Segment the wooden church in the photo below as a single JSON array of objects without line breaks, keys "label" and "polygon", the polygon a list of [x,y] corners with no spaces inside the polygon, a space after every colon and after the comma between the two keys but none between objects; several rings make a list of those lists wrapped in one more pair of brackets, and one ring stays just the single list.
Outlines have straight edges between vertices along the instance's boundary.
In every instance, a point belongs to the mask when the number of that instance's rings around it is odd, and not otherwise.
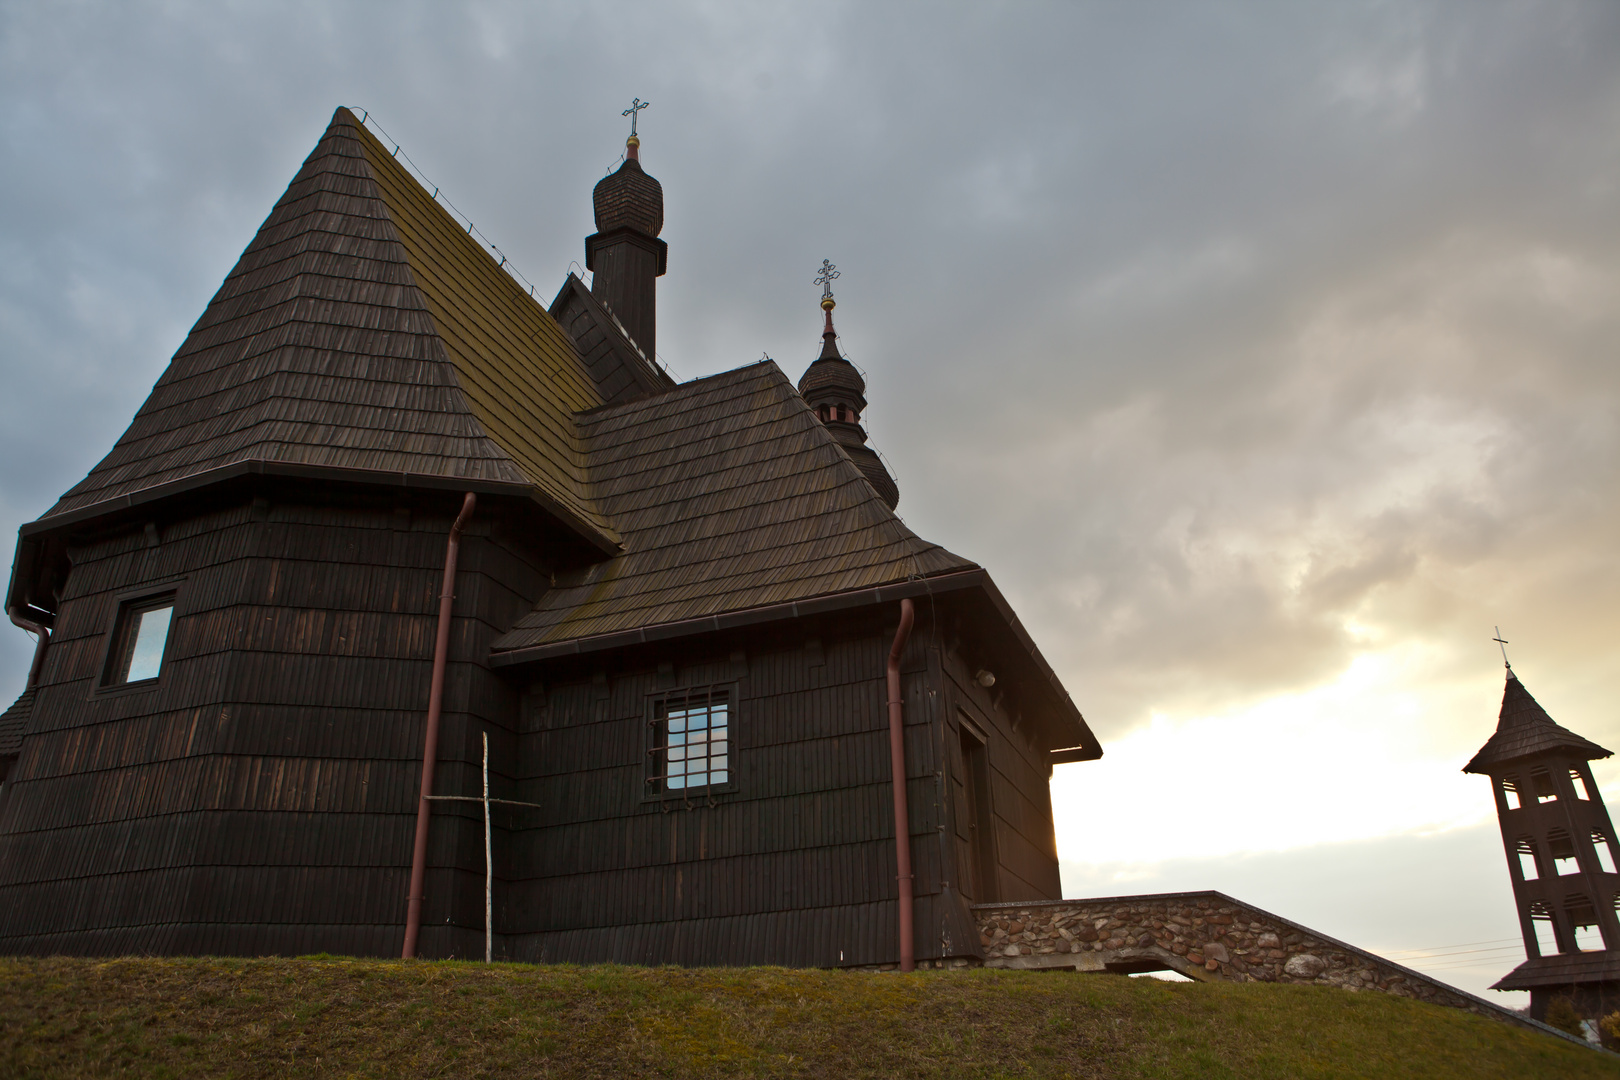
[{"label": "wooden church", "polygon": [[[655,363],[656,279],[666,271],[662,188],[639,164],[637,139],[593,194],[598,231],[585,241],[591,285],[569,275],[549,309],[533,299],[350,112],[341,108],[108,456],[41,517],[21,529],[7,596],[8,615],[39,638],[25,693],[0,718],[0,953],[483,955],[486,864],[494,876],[491,928],[496,957],[534,961],[847,966],[938,962],[981,954],[972,903],[1060,897],[1048,783],[1054,764],[1099,757],[1098,741],[985,570],[913,534],[893,512],[899,493],[861,428],[865,383],[839,352],[828,291],[822,352],[796,386],[771,360],[678,384]],[[441,797],[479,795],[485,738],[495,805],[487,865],[482,808]]]},{"label": "wooden church", "polygon": [[1497,730],[1462,771],[1490,777],[1527,959],[1491,988],[1530,992],[1532,1018],[1544,1021],[1553,998],[1566,996],[1583,1016],[1594,1020],[1620,1008],[1620,876],[1616,862],[1616,834],[1590,768],[1590,760],[1610,757],[1612,752],[1555,723],[1508,666]]}]

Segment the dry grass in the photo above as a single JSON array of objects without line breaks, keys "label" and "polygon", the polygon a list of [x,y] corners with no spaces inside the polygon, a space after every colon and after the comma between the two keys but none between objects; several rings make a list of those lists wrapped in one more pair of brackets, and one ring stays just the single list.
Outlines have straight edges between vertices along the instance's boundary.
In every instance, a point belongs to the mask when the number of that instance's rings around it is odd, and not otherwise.
[{"label": "dry grass", "polygon": [[699,970],[311,959],[0,959],[0,1077],[626,1077],[1040,1077],[1199,1078],[1620,1077],[1615,1058],[1488,1019],[1381,995],[1305,986],[1170,983],[1102,976],[985,971],[923,972],[907,976],[764,968]]}]

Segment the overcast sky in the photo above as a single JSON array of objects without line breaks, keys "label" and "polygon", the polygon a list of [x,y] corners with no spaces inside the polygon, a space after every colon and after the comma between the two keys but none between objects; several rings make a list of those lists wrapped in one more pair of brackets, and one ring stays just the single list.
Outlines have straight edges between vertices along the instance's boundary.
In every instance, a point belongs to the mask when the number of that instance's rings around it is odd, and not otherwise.
[{"label": "overcast sky", "polygon": [[[835,261],[842,346],[870,377],[868,430],[899,479],[902,514],[919,533],[988,566],[1106,744],[1102,761],[1058,768],[1052,787],[1069,895],[1216,887],[1356,943],[1406,954],[1449,945],[1500,950],[1416,962],[1478,991],[1522,957],[1486,780],[1457,771],[1494,728],[1503,675],[1491,628],[1501,625],[1518,673],[1556,719],[1604,745],[1620,745],[1620,568],[1614,558],[1620,514],[1620,6],[1612,3],[612,4],[279,3],[0,3],[0,524],[7,532],[42,513],[106,453],[341,103],[364,109],[544,293],[556,289],[591,229],[589,189],[621,154],[630,97],[644,98],[642,162],[664,184],[670,261],[659,291],[661,357],[683,379],[773,356],[795,379],[819,349],[816,266]],[[8,629],[0,688],[20,689],[31,645]],[[1620,794],[1620,765],[1596,765],[1608,795]]]}]

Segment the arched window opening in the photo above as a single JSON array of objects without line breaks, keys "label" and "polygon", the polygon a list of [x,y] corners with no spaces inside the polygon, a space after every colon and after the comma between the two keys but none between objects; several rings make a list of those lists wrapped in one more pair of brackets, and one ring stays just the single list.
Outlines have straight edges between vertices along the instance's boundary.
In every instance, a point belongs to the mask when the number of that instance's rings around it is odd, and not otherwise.
[{"label": "arched window opening", "polygon": [[1592,829],[1591,838],[1601,870],[1605,873],[1616,873],[1616,865],[1609,840],[1600,829]]},{"label": "arched window opening", "polygon": [[1517,810],[1521,806],[1518,788],[1518,778],[1514,776],[1507,776],[1500,779],[1501,787],[1507,808],[1511,810]]},{"label": "arched window opening", "polygon": [[1529,836],[1519,838],[1516,844],[1516,852],[1522,879],[1526,881],[1539,880],[1540,872],[1535,844]]},{"label": "arched window opening", "polygon": [[1571,782],[1577,798],[1583,801],[1591,801],[1591,795],[1584,778],[1578,768],[1571,767],[1569,771]]},{"label": "arched window opening", "polygon": [[1533,792],[1537,802],[1542,804],[1558,800],[1557,791],[1548,769],[1541,768],[1533,771],[1530,778]]},{"label": "arched window opening", "polygon": [[1566,899],[1566,912],[1573,928],[1575,941],[1575,951],[1601,951],[1605,948],[1595,908],[1589,897],[1579,894],[1570,894]]},{"label": "arched window opening", "polygon": [[1572,838],[1565,829],[1553,829],[1547,836],[1548,847],[1555,874],[1561,876],[1576,874],[1580,872],[1580,868]]},{"label": "arched window opening", "polygon": [[1537,900],[1530,905],[1529,912],[1535,938],[1540,954],[1544,956],[1553,955],[1562,951],[1558,944],[1556,931],[1552,919],[1552,912],[1546,902]]}]

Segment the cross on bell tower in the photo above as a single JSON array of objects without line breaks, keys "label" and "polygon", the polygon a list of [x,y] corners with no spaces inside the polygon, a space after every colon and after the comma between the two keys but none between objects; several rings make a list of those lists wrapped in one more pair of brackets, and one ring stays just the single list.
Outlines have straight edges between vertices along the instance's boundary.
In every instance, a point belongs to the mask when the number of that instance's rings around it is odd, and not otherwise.
[{"label": "cross on bell tower", "polygon": [[1567,994],[1583,1017],[1598,1018],[1620,1006],[1620,867],[1614,862],[1620,851],[1610,818],[1592,776],[1589,760],[1611,757],[1611,752],[1556,724],[1522,685],[1506,659],[1505,642],[1498,628],[1495,640],[1503,647],[1506,681],[1497,730],[1462,771],[1490,776],[1528,959],[1491,988],[1531,992],[1531,1017],[1544,1021],[1551,998]]},{"label": "cross on bell tower", "polygon": [[632,121],[632,129],[630,138],[637,139],[637,119],[640,111],[648,107],[651,102],[642,102],[637,96],[633,101],[632,106],[622,112],[620,116],[629,116]]}]

